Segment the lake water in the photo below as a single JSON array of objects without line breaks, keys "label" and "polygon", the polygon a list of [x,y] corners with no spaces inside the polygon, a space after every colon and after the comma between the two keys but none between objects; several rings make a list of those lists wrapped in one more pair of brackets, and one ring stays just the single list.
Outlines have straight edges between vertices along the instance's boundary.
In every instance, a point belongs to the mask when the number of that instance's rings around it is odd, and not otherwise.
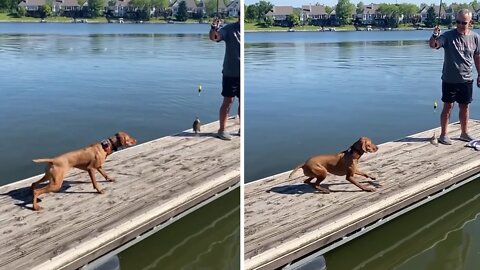
[{"label": "lake water", "polygon": [[[218,109],[221,103],[221,73],[225,44],[211,42],[208,38],[209,25],[157,25],[110,24],[0,23],[0,150],[0,186],[9,183],[43,173],[44,166],[31,162],[33,158],[54,156],[101,140],[120,130],[130,133],[140,143],[189,129],[196,115],[205,123],[218,120]],[[135,252],[126,251],[120,254],[123,269],[141,269],[136,266],[141,254],[148,254],[148,259],[143,261],[145,269],[172,269],[180,265],[185,269],[214,269],[229,265],[228,269],[239,269],[239,240],[239,191],[213,202],[210,210],[205,207],[188,217],[188,227],[183,220],[175,223],[150,239],[135,246]],[[199,84],[204,88],[200,97],[197,91]]]},{"label": "lake water", "polygon": [[[319,153],[333,153],[342,151],[361,136],[368,136],[377,144],[398,139],[408,135],[439,126],[439,110],[433,112],[433,104],[436,100],[441,107],[441,74],[443,58],[443,50],[431,50],[426,43],[432,32],[426,31],[373,31],[369,32],[304,32],[246,33],[245,42],[245,181],[249,182],[292,169],[307,157]],[[480,263],[480,224],[477,194],[480,186],[475,182],[408,214],[345,245],[326,254],[328,269],[342,270],[361,269],[369,270],[402,269],[476,269]],[[480,119],[479,91],[475,88],[470,118]],[[457,107],[450,121],[458,121]]]}]

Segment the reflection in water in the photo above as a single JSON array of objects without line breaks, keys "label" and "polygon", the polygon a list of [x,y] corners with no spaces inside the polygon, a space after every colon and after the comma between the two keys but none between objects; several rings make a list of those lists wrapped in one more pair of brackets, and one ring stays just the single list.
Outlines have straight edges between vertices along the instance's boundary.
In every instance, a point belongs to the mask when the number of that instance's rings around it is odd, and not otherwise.
[{"label": "reflection in water", "polygon": [[[469,227],[478,226],[480,211],[480,195],[475,192],[480,186],[477,180],[396,219],[343,246],[326,254],[328,268],[334,269],[350,269],[355,270],[386,269],[410,270],[414,269],[443,270],[460,269],[458,270],[477,269],[472,267],[480,262],[480,258],[477,256],[480,238],[479,232],[470,232]],[[349,261],[343,261],[341,258],[345,253],[354,254]],[[374,239],[376,244],[366,245]],[[368,249],[363,248],[368,245]]]},{"label": "reflection in water", "polygon": [[[135,245],[120,253],[121,268],[125,270],[183,269],[188,270],[226,269],[231,270],[240,269],[240,247],[239,243],[240,237],[240,209],[238,205],[234,206],[229,202],[239,200],[239,188],[214,202],[207,205],[142,241],[140,245]],[[185,233],[195,227],[196,233]]]}]

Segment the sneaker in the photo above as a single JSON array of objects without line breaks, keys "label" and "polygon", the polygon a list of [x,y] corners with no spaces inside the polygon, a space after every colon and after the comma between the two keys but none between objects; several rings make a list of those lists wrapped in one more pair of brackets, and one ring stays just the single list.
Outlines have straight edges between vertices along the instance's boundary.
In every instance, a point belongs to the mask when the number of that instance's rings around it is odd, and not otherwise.
[{"label": "sneaker", "polygon": [[472,137],[467,133],[462,133],[459,138],[460,140],[464,141],[469,142],[475,139]]},{"label": "sneaker", "polygon": [[223,140],[232,140],[232,136],[227,132],[223,131],[219,131],[217,134],[217,137]]},{"label": "sneaker", "polygon": [[438,139],[438,142],[445,145],[451,145],[452,143],[449,137],[445,135],[441,135]]}]

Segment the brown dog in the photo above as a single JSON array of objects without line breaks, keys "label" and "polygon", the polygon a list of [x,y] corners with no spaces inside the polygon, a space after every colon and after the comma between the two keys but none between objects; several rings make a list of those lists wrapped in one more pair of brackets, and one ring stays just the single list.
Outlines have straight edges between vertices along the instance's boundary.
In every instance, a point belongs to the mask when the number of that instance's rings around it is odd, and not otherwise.
[{"label": "brown dog", "polygon": [[311,185],[310,181],[314,178],[317,179],[314,185],[314,187],[323,193],[329,193],[328,188],[321,187],[320,184],[326,177],[328,173],[340,176],[346,175],[347,180],[364,191],[375,191],[375,188],[362,185],[353,178],[355,174],[360,175],[374,180],[376,178],[358,170],[358,161],[362,155],[366,152],[372,153],[377,151],[378,147],[367,137],[362,137],[347,150],[338,154],[326,155],[321,155],[310,157],[305,163],[298,166],[293,170],[289,176],[289,179],[298,169],[302,168],[305,176],[310,177],[303,182]]},{"label": "brown dog", "polygon": [[[36,211],[43,209],[37,204],[37,199],[41,194],[60,190],[66,173],[70,168],[77,168],[88,172],[93,186],[98,192],[103,194],[104,192],[97,184],[95,176],[95,171],[98,170],[105,179],[109,181],[115,181],[108,177],[102,167],[106,159],[106,157],[121,147],[131,146],[136,144],[136,140],[124,132],[118,132],[117,134],[102,141],[79,150],[69,152],[53,158],[35,159],[34,162],[48,162],[45,171],[45,175],[39,180],[31,184],[33,195],[33,209]],[[36,184],[49,180],[48,186],[36,189]]]}]

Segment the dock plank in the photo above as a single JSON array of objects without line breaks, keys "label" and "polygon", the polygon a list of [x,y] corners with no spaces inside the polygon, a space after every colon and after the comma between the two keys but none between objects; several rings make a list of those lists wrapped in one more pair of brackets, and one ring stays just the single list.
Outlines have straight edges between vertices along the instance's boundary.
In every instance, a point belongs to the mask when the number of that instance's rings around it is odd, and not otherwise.
[{"label": "dock plank", "polygon": [[[311,187],[303,183],[304,177],[301,169],[288,180],[289,171],[272,176],[245,185],[245,269],[273,269],[320,248],[376,220],[408,205],[453,183],[459,179],[468,177],[480,171],[480,153],[464,146],[465,142],[454,140],[451,146],[433,146],[428,139],[435,133],[439,135],[439,128],[415,134],[399,140],[379,145],[379,151],[373,154],[365,154],[360,161],[360,168],[378,177],[377,181],[383,185],[374,193],[363,192],[342,177],[330,175],[321,183],[329,186],[331,194],[320,194]],[[471,120],[469,124],[471,133],[480,139],[480,121]],[[450,125],[449,133],[452,139],[459,137],[460,129],[458,122]],[[365,180],[361,176],[356,179]],[[292,168],[298,165],[292,163]]]},{"label": "dock plank", "polygon": [[[103,180],[99,174],[97,180],[107,194],[99,194],[94,190],[87,173],[73,168],[66,177],[61,191],[41,196],[43,211],[35,212],[25,206],[31,206],[31,197],[30,184],[41,177],[41,175],[0,187],[0,232],[2,239],[0,243],[0,269],[75,269],[127,242],[155,226],[207,199],[217,193],[240,182],[240,136],[234,136],[232,141],[222,141],[214,137],[219,122],[202,125],[202,132],[200,136],[193,136],[191,129],[178,134],[157,139],[115,153],[108,157],[104,167],[107,173],[117,181],[112,183]],[[230,119],[226,129],[234,133],[239,129],[238,121]]]}]

